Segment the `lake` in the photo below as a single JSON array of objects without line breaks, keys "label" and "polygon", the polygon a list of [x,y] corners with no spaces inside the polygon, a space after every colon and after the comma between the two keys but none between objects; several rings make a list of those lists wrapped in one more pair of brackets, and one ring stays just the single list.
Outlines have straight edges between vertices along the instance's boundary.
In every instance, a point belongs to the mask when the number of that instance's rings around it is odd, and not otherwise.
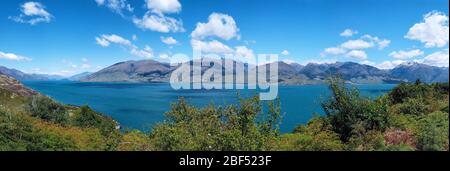
[{"label": "lake", "polygon": [[[56,100],[66,104],[79,105],[88,105],[98,111],[110,116],[126,128],[148,131],[153,124],[164,121],[164,113],[170,109],[170,104],[177,101],[180,97],[184,97],[189,103],[199,107],[213,103],[217,105],[233,104],[238,102],[237,90],[173,90],[169,84],[163,83],[142,84],[130,83],[89,83],[62,81],[28,81],[23,83],[29,87],[51,97]],[[315,113],[320,114],[324,114],[320,104],[329,96],[330,92],[326,85],[304,85],[300,86],[279,86],[279,96],[281,100],[281,108],[283,115],[282,123],[280,127],[281,132],[291,132],[298,124],[305,124]],[[366,85],[356,85],[361,91],[363,95],[373,98],[384,94],[393,88],[395,84],[370,84]],[[240,90],[239,92],[244,98],[259,93],[254,90]]]}]

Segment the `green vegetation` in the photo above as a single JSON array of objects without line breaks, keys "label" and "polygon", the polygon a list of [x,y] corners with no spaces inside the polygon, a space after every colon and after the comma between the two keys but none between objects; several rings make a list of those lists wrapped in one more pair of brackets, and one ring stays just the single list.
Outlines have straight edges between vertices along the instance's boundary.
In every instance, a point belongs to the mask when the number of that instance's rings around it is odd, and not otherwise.
[{"label": "green vegetation", "polygon": [[280,104],[279,100],[266,103],[262,102],[256,97],[240,100],[237,105],[219,106],[211,105],[201,108],[190,105],[183,98],[173,104],[171,110],[165,113],[166,120],[154,126],[151,132],[146,133],[135,130],[121,131],[117,129],[118,124],[112,119],[92,110],[87,106],[80,107],[63,105],[43,95],[22,96],[0,87],[0,150],[37,151],[144,151],[198,151],[247,151],[262,150],[285,151],[409,151],[448,151],[449,117],[448,111],[449,83],[425,84],[418,81],[413,84],[400,84],[389,93],[375,99],[362,96],[358,90],[347,85],[341,79],[333,78],[329,83],[332,94],[322,105],[326,115],[313,117],[306,125],[299,125],[292,133],[280,134],[278,128],[281,121]]}]

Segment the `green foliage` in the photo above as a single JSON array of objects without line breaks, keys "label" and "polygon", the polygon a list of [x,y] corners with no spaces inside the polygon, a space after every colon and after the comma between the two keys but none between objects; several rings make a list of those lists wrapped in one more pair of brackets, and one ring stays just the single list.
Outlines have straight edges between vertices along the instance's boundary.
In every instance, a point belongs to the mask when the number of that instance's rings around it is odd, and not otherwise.
[{"label": "green foliage", "polygon": [[415,151],[415,148],[409,145],[405,144],[400,144],[398,145],[394,145],[388,146],[383,150],[388,151]]},{"label": "green foliage", "polygon": [[120,132],[116,128],[117,122],[85,106],[81,107],[62,105],[45,96],[24,97],[0,88],[0,151],[8,150],[21,151],[108,151],[112,150],[129,151],[250,151],[260,150],[303,151],[340,151],[345,150],[368,151],[377,151],[448,150],[448,136],[449,130],[448,119],[448,83],[423,84],[419,80],[414,84],[400,84],[388,94],[375,99],[363,97],[356,88],[350,88],[339,78],[330,79],[331,97],[322,104],[326,115],[313,117],[306,125],[300,125],[294,129],[293,133],[279,134],[279,125],[281,121],[280,99],[264,104],[256,97],[240,100],[239,104],[224,106],[211,105],[201,108],[190,105],[183,99],[173,104],[171,110],[165,113],[166,120],[155,126],[150,133],[135,131]]},{"label": "green foliage", "polygon": [[28,109],[33,117],[36,117],[47,121],[56,123],[64,125],[68,123],[68,114],[67,114],[64,106],[58,103],[47,97],[39,95],[35,96],[34,96],[29,104]]},{"label": "green foliage", "polygon": [[346,142],[353,136],[360,136],[371,130],[377,130],[382,131],[388,127],[388,115],[386,103],[382,100],[373,100],[366,98],[360,96],[359,91],[355,88],[349,89],[345,87],[345,83],[340,78],[332,78],[330,81],[330,88],[332,92],[332,96],[325,102],[322,105],[327,117],[335,132],[339,134],[342,141]]},{"label": "green foliage", "polygon": [[[262,106],[257,96],[246,100],[241,99],[239,105],[232,105],[225,107],[216,107],[212,105],[204,108],[197,108],[188,104],[182,99],[177,103],[172,105],[172,109],[165,114],[167,119],[164,123],[157,125],[152,131],[151,136],[157,150],[191,150],[214,151],[233,151],[270,150],[272,142],[274,142],[278,133],[278,123],[280,116],[278,104],[270,104],[268,113],[262,113]],[[258,120],[258,116],[264,116],[262,120]]]},{"label": "green foliage", "polygon": [[345,145],[341,141],[339,138],[339,135],[332,131],[331,132],[331,128],[327,122],[326,118],[322,117],[316,117],[311,119],[306,126],[300,126],[295,129],[293,134],[285,134],[280,137],[277,143],[277,149],[285,151],[341,151],[345,149]]},{"label": "green foliage", "polygon": [[[7,96],[13,100],[0,103],[0,150],[27,151],[52,151],[103,150],[114,150],[119,142],[121,134],[115,130],[115,123],[112,119],[105,117],[101,114],[94,111],[87,107],[80,108],[62,105],[47,97],[39,95],[29,98],[17,96]],[[6,109],[1,106],[6,106]]]},{"label": "green foliage", "polygon": [[97,128],[101,130],[102,132],[106,134],[114,131],[115,129],[116,124],[113,120],[108,117],[103,116],[101,113],[96,112],[87,106],[83,106],[78,109],[78,110],[74,115],[72,120],[72,124],[79,127],[86,128]]},{"label": "green foliage", "polygon": [[432,92],[430,87],[425,84],[419,82],[418,84],[416,81],[416,84],[412,84],[402,83],[398,85],[389,93],[389,97],[392,99],[392,103],[394,104],[406,102],[404,101],[411,98],[422,98],[426,96],[431,92]]},{"label": "green foliage", "polygon": [[398,128],[402,130],[412,130],[416,129],[418,121],[418,116],[412,115],[395,114],[395,115],[390,116],[390,120],[389,120],[391,127],[396,128]]},{"label": "green foliage", "polygon": [[427,114],[429,110],[428,107],[429,107],[425,102],[423,98],[407,98],[403,103],[399,104],[399,112],[403,114],[420,116],[421,115]]},{"label": "green foliage", "polygon": [[449,138],[448,136],[449,132],[449,117],[448,113],[445,113],[438,111],[425,116],[419,120],[418,144],[420,149],[428,151],[437,151],[448,150]]},{"label": "green foliage", "polygon": [[57,136],[48,132],[43,131],[38,127],[33,123],[35,123],[34,119],[22,114],[14,114],[0,109],[0,128],[1,132],[0,137],[0,151],[6,150],[21,151],[42,151],[47,150],[51,151],[76,150],[74,142],[70,138]]},{"label": "green foliage", "polygon": [[122,136],[122,140],[118,146],[117,150],[122,151],[150,151],[154,150],[154,148],[150,138],[148,135],[142,132],[135,130],[133,131],[127,132]]}]

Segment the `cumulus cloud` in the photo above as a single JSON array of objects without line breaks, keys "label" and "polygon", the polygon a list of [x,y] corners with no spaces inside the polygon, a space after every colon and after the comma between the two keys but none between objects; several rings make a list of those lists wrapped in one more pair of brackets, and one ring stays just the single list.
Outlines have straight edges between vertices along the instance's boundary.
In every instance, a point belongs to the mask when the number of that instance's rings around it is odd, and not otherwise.
[{"label": "cumulus cloud", "polygon": [[287,64],[298,64],[300,63],[294,60],[289,59],[285,59],[281,61]]},{"label": "cumulus cloud", "polygon": [[236,24],[235,20],[230,16],[225,14],[217,13],[212,13],[209,17],[207,23],[197,23],[195,30],[191,33],[192,38],[195,39],[203,39],[207,37],[214,36],[225,40],[229,40],[235,38],[239,39],[240,37],[239,33],[239,29]]},{"label": "cumulus cloud", "polygon": [[349,29],[345,29],[341,34],[340,32],[340,36],[346,37],[350,37],[356,34],[358,34],[358,31]]},{"label": "cumulus cloud", "polygon": [[417,40],[423,43],[425,43],[425,47],[429,48],[436,47],[444,47],[448,43],[449,39],[449,33],[448,16],[441,12],[433,11],[424,16],[423,21],[412,26],[409,30],[405,38],[412,40]]},{"label": "cumulus cloud", "polygon": [[19,23],[25,23],[33,25],[43,22],[49,23],[53,17],[49,12],[45,10],[45,6],[42,4],[38,2],[27,2],[21,5],[21,11],[22,13],[18,16],[8,17],[12,20]]},{"label": "cumulus cloud", "polygon": [[347,50],[339,47],[329,47],[331,48],[327,48],[323,51],[322,55],[330,54],[333,55],[339,55],[343,54],[347,52]]},{"label": "cumulus cloud", "polygon": [[360,64],[366,65],[370,65],[373,66],[376,64],[374,62],[367,60],[363,60],[365,61],[361,61]]},{"label": "cumulus cloud", "polygon": [[180,12],[182,7],[179,1],[177,0],[146,0],[146,4],[148,9],[155,13],[176,13]]},{"label": "cumulus cloud", "polygon": [[138,18],[134,17],[133,19],[133,23],[140,28],[146,30],[150,30],[164,33],[173,32],[182,32],[186,31],[184,30],[182,21],[171,17],[168,17],[162,14],[155,14],[148,12],[141,18]]},{"label": "cumulus cloud", "polygon": [[359,50],[353,50],[346,54],[347,57],[356,58],[362,60],[367,59],[367,55],[365,51]]},{"label": "cumulus cloud", "polygon": [[154,55],[153,52],[152,48],[150,46],[146,45],[144,49],[140,49],[136,46],[133,46],[131,49],[130,53],[135,56],[137,56],[143,58],[153,58]]},{"label": "cumulus cloud", "polygon": [[379,64],[375,65],[375,67],[382,69],[390,69],[394,68],[399,65],[406,62],[407,61],[401,60],[396,60],[392,61],[385,61]]},{"label": "cumulus cloud", "polygon": [[281,54],[286,56],[289,55],[289,51],[285,50],[284,49],[281,53]]},{"label": "cumulus cloud", "polygon": [[[390,40],[386,39],[381,39],[375,36],[371,36],[371,35],[366,34],[357,39],[349,40],[336,47],[332,47],[324,49],[321,53],[321,56],[332,55],[341,55],[346,54],[347,57],[352,57],[360,59],[365,59],[368,57],[367,56],[366,52],[360,50],[365,49],[366,49],[378,47],[379,50],[381,50],[388,46],[391,42]],[[347,35],[351,32],[354,34],[358,32],[347,29],[340,35]]]},{"label": "cumulus cloud", "polygon": [[0,59],[14,60],[17,61],[31,61],[31,58],[30,58],[23,56],[12,53],[8,53],[0,51]]},{"label": "cumulus cloud", "polygon": [[101,35],[100,37],[96,37],[96,43],[103,47],[107,47],[112,43],[128,46],[131,46],[131,41],[128,40],[120,36],[113,34],[109,35]]},{"label": "cumulus cloud", "polygon": [[350,40],[346,42],[345,42],[342,44],[341,45],[342,48],[351,49],[363,49],[370,48],[374,46],[372,42],[365,41],[361,39],[358,39],[354,40]]},{"label": "cumulus cloud", "polygon": [[98,6],[105,6],[112,11],[118,14],[123,15],[123,13],[124,11],[133,12],[134,8],[126,1],[128,0],[95,0]]},{"label": "cumulus cloud", "polygon": [[390,56],[397,59],[408,59],[423,55],[424,53],[424,52],[418,49],[414,49],[416,50],[405,51],[401,50],[402,51],[395,51],[390,53],[389,56]]},{"label": "cumulus cloud", "polygon": [[361,37],[361,39],[366,40],[372,43],[377,45],[379,50],[381,50],[388,46],[391,42],[390,40],[386,39],[381,39],[375,36],[373,36],[366,34]]},{"label": "cumulus cloud", "polygon": [[170,55],[166,53],[161,53],[159,56],[160,59],[169,59],[170,57]]},{"label": "cumulus cloud", "polygon": [[153,51],[150,46],[146,45],[144,49],[140,49],[138,46],[134,45],[131,41],[120,36],[115,34],[107,35],[104,34],[100,36],[95,38],[97,44],[103,47],[107,47],[111,45],[112,44],[116,44],[128,49],[129,49],[130,53],[131,54],[138,57],[147,58],[151,58],[154,56]]},{"label": "cumulus cloud", "polygon": [[448,49],[440,51],[436,52],[435,52],[427,56],[423,59],[423,63],[426,64],[434,66],[444,67],[448,67],[449,65],[449,51]]},{"label": "cumulus cloud", "polygon": [[191,44],[194,50],[198,50],[202,52],[209,53],[228,54],[230,54],[234,52],[234,50],[226,45],[216,40],[208,41],[204,41],[193,39],[191,40]]},{"label": "cumulus cloud", "polygon": [[238,57],[241,57],[249,59],[255,59],[255,55],[253,51],[253,50],[250,49],[245,46],[238,46],[234,48],[236,49],[235,55]]},{"label": "cumulus cloud", "polygon": [[161,36],[160,38],[162,42],[168,45],[174,45],[178,43],[178,41],[172,37],[165,37]]}]

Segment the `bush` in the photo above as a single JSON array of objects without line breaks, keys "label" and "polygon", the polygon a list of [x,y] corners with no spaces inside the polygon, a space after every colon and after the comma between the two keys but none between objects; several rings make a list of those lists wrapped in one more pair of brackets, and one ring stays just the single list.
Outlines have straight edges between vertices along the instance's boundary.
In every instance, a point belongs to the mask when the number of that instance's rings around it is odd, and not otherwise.
[{"label": "bush", "polygon": [[38,96],[34,96],[28,106],[30,106],[28,108],[32,116],[35,117],[51,122],[60,124],[64,125],[68,123],[68,115],[63,105],[60,104],[47,97],[42,96],[40,95],[36,95]]},{"label": "bush", "polygon": [[371,130],[384,131],[388,126],[388,115],[386,102],[382,99],[374,101],[360,96],[359,91],[355,88],[349,89],[345,87],[345,83],[339,78],[332,78],[330,81],[330,88],[332,92],[332,96],[325,102],[322,105],[326,115],[333,129],[333,131],[339,134],[342,141],[346,142],[353,136],[358,136],[366,132]]},{"label": "bush", "polygon": [[329,131],[324,131],[318,133],[314,135],[301,134],[297,133],[291,134],[285,134],[280,137],[278,141],[277,149],[283,151],[340,151],[344,150],[344,146],[340,140],[338,135],[333,132]]},{"label": "bush", "polygon": [[427,115],[420,119],[419,124],[418,141],[418,145],[421,150],[430,151],[439,151],[448,150],[449,136],[448,138],[449,130],[449,122],[448,113],[439,112],[439,111]]},{"label": "bush", "polygon": [[[165,114],[167,119],[164,123],[155,126],[150,136],[157,150],[177,150],[226,151],[241,151],[270,150],[278,135],[279,111],[278,104],[269,105],[270,108],[267,113],[262,113],[262,105],[258,97],[254,97],[247,100],[241,99],[238,106],[232,105],[225,107],[216,107],[212,105],[204,108],[197,108],[188,104],[182,99],[177,103],[172,105],[172,109]],[[258,116],[264,116],[264,119],[258,119]]]},{"label": "bush", "polygon": [[402,83],[398,85],[389,93],[389,97],[391,98],[391,102],[394,104],[401,103],[405,102],[406,99],[413,98],[423,98],[429,95],[432,91],[432,89],[427,85],[419,82],[415,84],[412,84]]},{"label": "bush", "polygon": [[115,129],[116,123],[111,119],[105,116],[104,116],[100,113],[96,112],[89,107],[87,106],[81,106],[75,113],[72,120],[73,125],[84,128],[97,128],[101,130],[105,134],[113,132]]},{"label": "bush", "polygon": [[419,98],[407,98],[404,102],[399,105],[399,112],[403,114],[421,116],[419,115],[423,115],[429,112],[429,107],[424,100],[425,99]]}]

